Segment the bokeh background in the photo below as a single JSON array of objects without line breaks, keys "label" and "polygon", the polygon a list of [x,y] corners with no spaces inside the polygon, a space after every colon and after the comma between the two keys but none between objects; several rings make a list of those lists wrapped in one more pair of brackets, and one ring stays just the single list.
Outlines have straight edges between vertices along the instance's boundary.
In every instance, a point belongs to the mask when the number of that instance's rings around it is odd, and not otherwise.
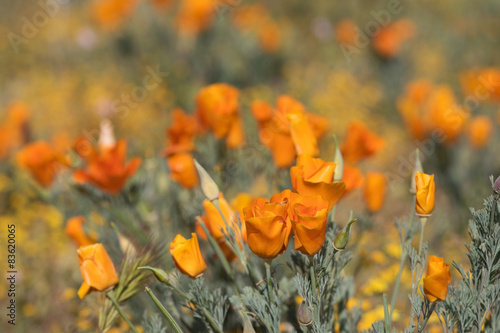
[{"label": "bokeh background", "polygon": [[[321,158],[331,160],[335,150],[333,134],[342,142],[350,123],[357,120],[386,141],[385,147],[373,157],[356,165],[364,173],[377,170],[386,176],[388,183],[384,207],[374,214],[365,208],[362,186],[343,198],[337,210],[338,221],[346,221],[351,209],[361,222],[353,237],[354,260],[346,269],[355,279],[357,304],[362,304],[364,315],[358,329],[368,329],[373,321],[383,318],[382,293],[390,291],[399,266],[400,247],[394,220],[410,214],[412,202],[408,192],[415,148],[420,148],[425,171],[436,175],[436,208],[425,232],[431,253],[466,265],[465,250],[469,207],[481,208],[483,199],[492,192],[488,176],[499,174],[500,76],[500,2],[492,1],[443,0],[439,1],[408,0],[335,2],[331,1],[167,0],[22,1],[3,0],[0,15],[0,197],[1,243],[5,245],[7,224],[17,223],[17,260],[19,267],[16,332],[93,332],[96,312],[91,308],[96,299],[82,301],[75,295],[81,280],[75,248],[64,232],[65,220],[76,212],[87,215],[91,227],[102,239],[110,231],[104,218],[87,205],[83,209],[77,201],[50,203],[40,199],[37,186],[16,164],[16,151],[28,141],[47,140],[69,150],[82,134],[96,141],[101,118],[111,119],[116,136],[127,140],[129,155],[144,158],[139,184],[161,181],[145,177],[151,169],[169,189],[165,193],[180,191],[182,204],[174,213],[158,213],[168,225],[174,217],[189,219],[201,211],[198,194],[192,195],[167,179],[168,169],[162,155],[165,143],[165,130],[171,123],[171,110],[177,106],[193,114],[197,91],[210,84],[224,81],[240,90],[240,108],[249,147],[257,148],[257,160],[246,162],[244,152],[223,155],[240,165],[257,165],[223,180],[221,188],[229,199],[241,191],[262,196],[274,193],[281,185],[266,181],[274,175],[285,179],[259,141],[257,125],[249,107],[256,98],[273,104],[278,96],[286,93],[304,104],[308,111],[329,119],[329,131],[320,142]],[[217,140],[209,136],[198,144],[196,156],[224,174],[225,163],[219,163],[214,155],[221,156]],[[15,143],[9,133],[9,112],[18,107],[26,110],[27,118],[21,141]],[[403,289],[395,319],[406,322],[410,309]],[[154,71],[157,84],[145,88],[144,78]],[[445,132],[449,139],[442,143],[430,133],[436,130]],[[7,299],[6,283],[0,283],[1,308]],[[62,178],[55,186],[62,189],[70,177]],[[411,277],[403,275],[403,288],[407,288]],[[453,121],[446,121],[448,109],[453,109]],[[118,324],[115,330],[125,332],[127,328]],[[8,329],[3,315],[0,327]],[[2,264],[7,254],[2,244]],[[165,235],[169,243],[174,235]],[[253,170],[267,170],[258,175]]]}]

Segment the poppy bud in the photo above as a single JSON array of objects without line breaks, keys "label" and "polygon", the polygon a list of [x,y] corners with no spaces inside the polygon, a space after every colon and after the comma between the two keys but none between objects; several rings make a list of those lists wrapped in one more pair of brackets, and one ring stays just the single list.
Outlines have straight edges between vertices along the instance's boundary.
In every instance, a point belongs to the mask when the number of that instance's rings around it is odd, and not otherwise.
[{"label": "poppy bud", "polygon": [[336,144],[336,149],[334,154],[334,158],[333,162],[335,163],[334,180],[334,181],[338,182],[342,180],[343,176],[344,163],[342,155],[336,136],[334,136],[335,146]]},{"label": "poppy bud", "polygon": [[155,276],[158,280],[159,281],[163,283],[169,283],[169,277],[167,273],[163,270],[158,268],[147,266],[141,266],[143,267],[139,267],[136,269],[143,270],[149,270],[153,272]]},{"label": "poppy bud", "polygon": [[422,172],[423,174],[423,167],[420,158],[420,153],[419,149],[416,149],[415,152],[415,161],[414,168],[412,173],[410,191],[412,193],[416,193],[416,181],[414,175],[418,172]]},{"label": "poppy bud", "polygon": [[500,193],[500,176],[499,176],[494,183],[494,184],[493,188],[495,193]]},{"label": "poppy bud", "polygon": [[351,227],[352,224],[358,220],[356,219],[352,219],[339,233],[334,240],[333,245],[336,250],[344,250],[346,247],[350,237]]},{"label": "poppy bud", "polygon": [[198,173],[200,179],[200,183],[202,190],[202,191],[205,196],[209,201],[213,201],[219,197],[219,189],[217,185],[204,168],[194,159],[195,166]]},{"label": "poppy bud", "polygon": [[311,310],[309,306],[307,305],[306,301],[302,301],[302,302],[297,312],[297,319],[299,323],[299,325],[304,326],[308,326],[313,323],[311,322],[313,321],[312,316],[313,315]]}]

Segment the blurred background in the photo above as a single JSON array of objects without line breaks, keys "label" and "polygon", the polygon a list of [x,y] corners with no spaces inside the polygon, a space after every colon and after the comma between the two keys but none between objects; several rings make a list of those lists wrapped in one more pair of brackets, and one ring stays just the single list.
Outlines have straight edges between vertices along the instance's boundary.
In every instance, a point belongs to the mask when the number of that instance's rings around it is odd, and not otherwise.
[{"label": "blurred background", "polygon": [[[358,329],[368,329],[373,321],[383,319],[382,292],[390,291],[399,266],[400,247],[394,220],[409,215],[413,204],[408,190],[417,147],[426,173],[436,175],[436,209],[425,230],[431,253],[465,264],[469,207],[481,208],[483,199],[491,193],[490,175],[500,174],[499,144],[500,108],[500,2],[492,1],[445,0],[436,2],[411,0],[333,2],[329,1],[171,0],[95,0],[91,1],[47,0],[35,1],[3,0],[0,16],[0,210],[2,245],[6,239],[7,224],[17,223],[19,277],[17,301],[17,332],[93,332],[96,319],[91,300],[80,301],[76,295],[81,279],[74,246],[64,232],[65,221],[75,212],[85,211],[92,227],[104,239],[103,218],[91,209],[50,204],[38,198],[35,183],[16,166],[16,153],[24,144],[41,139],[52,143],[69,152],[78,136],[98,140],[100,119],[111,119],[116,137],[128,140],[128,154],[144,159],[141,187],[152,181],[143,169],[152,164],[156,173],[169,173],[161,152],[165,147],[165,129],[172,124],[171,111],[178,106],[191,115],[196,110],[195,97],[201,88],[221,81],[239,89],[239,108],[244,124],[247,146],[257,147],[257,160],[248,162],[242,152],[230,156],[240,165],[251,163],[238,177],[223,180],[221,188],[229,199],[241,191],[264,197],[283,186],[267,182],[258,173],[283,176],[259,141],[257,125],[249,106],[257,99],[274,104],[277,97],[286,94],[303,103],[308,112],[328,118],[329,130],[320,142],[321,158],[331,161],[335,148],[333,134],[342,142],[352,121],[362,122],[372,132],[386,141],[383,150],[356,165],[363,175],[371,171],[382,172],[388,181],[384,207],[374,213],[365,207],[362,182],[340,202],[336,215],[342,226],[353,209],[360,222],[352,249],[356,257],[346,270],[355,277],[356,299],[365,312]],[[196,157],[219,170],[228,164],[219,165],[213,153],[218,141],[211,137],[197,145]],[[199,206],[166,214],[166,224],[176,216],[190,219],[203,209]],[[401,293],[399,317],[406,321],[410,311],[404,289]],[[1,283],[0,294],[3,309],[7,296],[6,284]],[[11,131],[18,125],[22,135],[16,140]],[[166,179],[181,195],[187,192]],[[403,275],[403,285],[407,288],[411,277]],[[188,195],[186,206],[194,199]],[[119,324],[115,330],[126,332]]]}]

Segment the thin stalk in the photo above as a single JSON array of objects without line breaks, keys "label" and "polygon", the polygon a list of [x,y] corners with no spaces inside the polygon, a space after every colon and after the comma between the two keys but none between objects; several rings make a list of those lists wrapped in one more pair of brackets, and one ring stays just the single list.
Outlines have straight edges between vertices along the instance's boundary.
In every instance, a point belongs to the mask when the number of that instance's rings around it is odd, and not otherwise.
[{"label": "thin stalk", "polygon": [[420,217],[421,229],[420,237],[419,250],[418,254],[420,257],[422,248],[425,227],[428,217],[422,216]]},{"label": "thin stalk", "polygon": [[313,297],[315,301],[314,308],[314,321],[318,324],[316,325],[320,325],[319,303],[319,298],[317,288],[316,276],[314,266],[314,262],[313,255],[309,257],[310,266],[310,270],[311,286],[313,293]]},{"label": "thin stalk", "polygon": [[135,327],[129,320],[124,313],[115,299],[108,293],[106,293],[106,297],[112,302],[115,308],[123,319],[124,319],[134,333],[138,333],[138,332]]},{"label": "thin stalk", "polygon": [[421,333],[425,327],[435,308],[437,304],[437,302],[433,302],[431,306],[430,310],[427,316],[425,317],[423,323],[422,321],[422,326],[419,328],[418,333]]},{"label": "thin stalk", "polygon": [[402,273],[404,269],[404,265],[406,260],[407,253],[404,247],[403,248],[403,249],[401,257],[400,265],[394,288],[393,294],[391,300],[390,311],[389,322],[391,325],[396,301],[400,285]]},{"label": "thin stalk", "polygon": [[181,329],[172,316],[167,310],[161,303],[148,286],[147,287],[146,285],[145,290],[162,313],[170,324],[174,331],[178,333],[183,333]]},{"label": "thin stalk", "polygon": [[391,329],[391,321],[388,307],[387,294],[384,293],[383,295],[384,309],[384,316],[385,328],[385,332],[390,333]]},{"label": "thin stalk", "polygon": [[270,301],[271,304],[275,303],[274,302],[273,289],[272,285],[271,272],[271,267],[272,259],[270,260],[266,260],[264,261],[266,272],[267,286],[268,294]]},{"label": "thin stalk", "polygon": [[499,194],[495,194],[493,197],[492,208],[491,206],[490,216],[490,220],[489,229],[491,233],[492,231],[494,222],[494,218],[497,208],[497,202],[499,198],[500,195]]},{"label": "thin stalk", "polygon": [[212,236],[209,232],[208,229],[202,219],[198,217],[197,220],[204,231],[206,235],[208,240],[215,251],[218,257],[221,262],[224,269],[231,280],[233,285],[233,289],[234,289],[239,298],[241,298],[241,293],[237,284],[230,266],[220,247]]}]

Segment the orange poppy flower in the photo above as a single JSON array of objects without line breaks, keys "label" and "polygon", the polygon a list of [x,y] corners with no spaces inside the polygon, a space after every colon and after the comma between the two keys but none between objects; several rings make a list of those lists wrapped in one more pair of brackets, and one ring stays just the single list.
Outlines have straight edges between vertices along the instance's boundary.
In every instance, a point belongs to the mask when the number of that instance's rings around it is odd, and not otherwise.
[{"label": "orange poppy flower", "polygon": [[99,243],[81,247],[77,250],[81,273],[83,278],[83,282],[78,292],[79,297],[82,299],[93,290],[102,291],[109,289],[118,283],[119,280],[113,263],[110,258],[103,245]]},{"label": "orange poppy flower", "polygon": [[338,22],[335,27],[335,35],[337,40],[340,44],[355,45],[355,41],[358,35],[358,29],[356,24],[352,20],[348,19],[345,19]]},{"label": "orange poppy flower", "polygon": [[79,247],[87,246],[95,243],[95,240],[88,236],[85,232],[83,228],[83,224],[86,223],[86,219],[82,216],[76,216],[68,219],[65,229],[66,234],[72,239],[75,244]]},{"label": "orange poppy flower", "polygon": [[387,190],[387,180],[384,174],[377,172],[369,172],[366,174],[366,178],[364,190],[364,197],[367,208],[370,212],[377,212],[382,208],[384,203]]},{"label": "orange poppy flower", "polygon": [[196,234],[192,233],[192,239],[185,239],[182,235],[178,234],[170,245],[170,251],[175,265],[180,272],[192,278],[195,278],[201,276],[207,267],[201,254]]},{"label": "orange poppy flower", "polygon": [[119,193],[125,184],[128,178],[134,175],[141,163],[141,158],[132,158],[129,163],[126,163],[126,154],[127,144],[125,140],[119,140],[113,147],[100,147],[99,151],[94,149],[93,145],[86,139],[82,138],[77,141],[76,147],[76,151],[87,163],[86,169],[76,170],[73,175],[74,181],[81,184],[86,183],[90,183],[96,186],[102,190],[111,194],[115,194]]},{"label": "orange poppy flower", "polygon": [[234,213],[231,207],[228,202],[224,198],[222,193],[220,193],[218,201],[221,210],[225,218],[223,219],[218,210],[215,206],[212,201],[206,200],[202,202],[205,212],[204,220],[206,221],[207,228],[212,236],[217,240],[222,239],[227,232],[226,224],[225,224],[224,219],[229,225],[233,229],[238,229],[236,224],[234,220],[235,218]]},{"label": "orange poppy flower", "polygon": [[471,120],[469,124],[467,133],[469,140],[474,148],[479,149],[485,147],[488,143],[493,133],[493,124],[490,118],[486,116],[478,116]]},{"label": "orange poppy flower", "polygon": [[416,183],[416,213],[422,215],[430,215],[434,209],[435,201],[435,190],[434,175],[430,175],[420,172],[418,172],[414,175]]},{"label": "orange poppy flower", "polygon": [[193,188],[197,186],[199,182],[199,178],[195,166],[193,156],[189,153],[178,153],[167,156],[167,162],[169,169],[169,178],[186,188]]},{"label": "orange poppy flower", "polygon": [[49,187],[52,183],[57,173],[61,168],[65,168],[69,166],[69,161],[65,156],[55,150],[46,142],[42,141],[38,141],[27,145],[17,153],[17,163],[22,167],[30,171],[34,178],[44,187]]},{"label": "orange poppy flower", "polygon": [[500,68],[491,67],[487,68],[482,68],[468,71],[462,74],[460,79],[465,96],[475,96],[481,99],[493,100],[500,101],[500,88],[497,83],[500,81]]},{"label": "orange poppy flower", "polygon": [[363,175],[360,169],[351,165],[347,164],[344,166],[342,180],[345,184],[345,189],[344,196],[356,189],[361,187],[363,184]]},{"label": "orange poppy flower", "polygon": [[324,244],[327,226],[328,202],[319,196],[310,196],[306,197],[297,197],[290,205],[289,213],[293,228],[295,237],[295,249],[306,255],[312,256],[321,250]]},{"label": "orange poppy flower", "polygon": [[405,91],[405,94],[398,99],[397,104],[398,110],[404,121],[407,129],[410,135],[419,140],[424,140],[427,136],[430,129],[429,125],[431,121],[426,108],[426,104],[433,87],[433,85],[427,80],[418,80],[408,84]]},{"label": "orange poppy flower", "polygon": [[316,157],[319,153],[316,140],[320,138],[326,132],[328,125],[327,119],[307,113],[304,106],[290,96],[283,95],[278,97],[276,104],[276,112],[269,103],[261,101],[254,101],[251,106],[252,112],[259,125],[259,134],[260,140],[266,147],[270,149],[273,155],[273,160],[278,167],[283,168],[290,166],[293,162],[297,153],[306,153]]},{"label": "orange poppy flower", "polygon": [[297,195],[288,190],[284,192],[274,195],[269,202],[262,198],[258,198],[253,205],[244,209],[245,220],[247,231],[247,241],[250,249],[258,256],[265,259],[272,259],[286,250],[292,229],[288,216],[288,207],[289,199],[293,198]]},{"label": "orange poppy flower", "polygon": [[113,29],[118,27],[126,18],[132,14],[136,7],[138,2],[137,0],[99,0],[94,3],[93,10],[94,16],[98,23],[103,27],[109,29]]},{"label": "orange poppy flower", "polygon": [[309,196],[319,195],[328,202],[328,211],[332,210],[331,209],[340,198],[344,192],[345,188],[345,182],[334,182],[334,172],[336,165],[332,162],[326,162],[318,158],[314,158],[307,155],[300,155],[297,159],[297,166],[290,168],[292,186],[300,195]]},{"label": "orange poppy flower", "polygon": [[192,35],[198,34],[207,29],[211,24],[215,16],[215,10],[213,0],[183,0],[177,13],[176,20],[177,26],[181,33]]},{"label": "orange poppy flower", "polygon": [[27,141],[28,138],[27,123],[29,112],[28,106],[22,102],[15,101],[9,104],[6,111],[6,117],[2,124],[0,124],[0,159],[3,159],[7,157],[11,151]]},{"label": "orange poppy flower", "polygon": [[172,124],[167,130],[167,140],[166,144],[165,155],[170,155],[176,153],[193,151],[195,148],[194,139],[198,131],[196,121],[194,116],[187,115],[182,109],[177,108],[172,111]]},{"label": "orange poppy flower", "polygon": [[434,256],[430,256],[429,258],[426,276],[423,280],[424,292],[426,296],[430,302],[443,301],[445,300],[448,292],[448,286],[451,281],[451,275],[449,271],[449,266],[445,263],[443,258],[438,257]]},{"label": "orange poppy flower", "polygon": [[385,146],[385,140],[381,138],[374,133],[368,130],[364,124],[358,121],[355,121],[350,124],[345,138],[341,146],[341,150],[344,160],[348,163],[355,163],[365,158],[371,157]]},{"label": "orange poppy flower", "polygon": [[239,90],[232,86],[224,83],[216,83],[201,89],[196,98],[197,109],[196,114],[203,128],[210,130],[217,139],[226,138],[226,145],[230,148],[236,148],[244,144],[245,140],[243,125],[240,118],[238,102]]},{"label": "orange poppy flower", "polygon": [[372,42],[374,49],[381,57],[388,58],[392,58],[398,55],[403,43],[404,42],[414,36],[415,32],[415,25],[410,19],[401,19],[382,28],[378,34],[373,37]]}]

